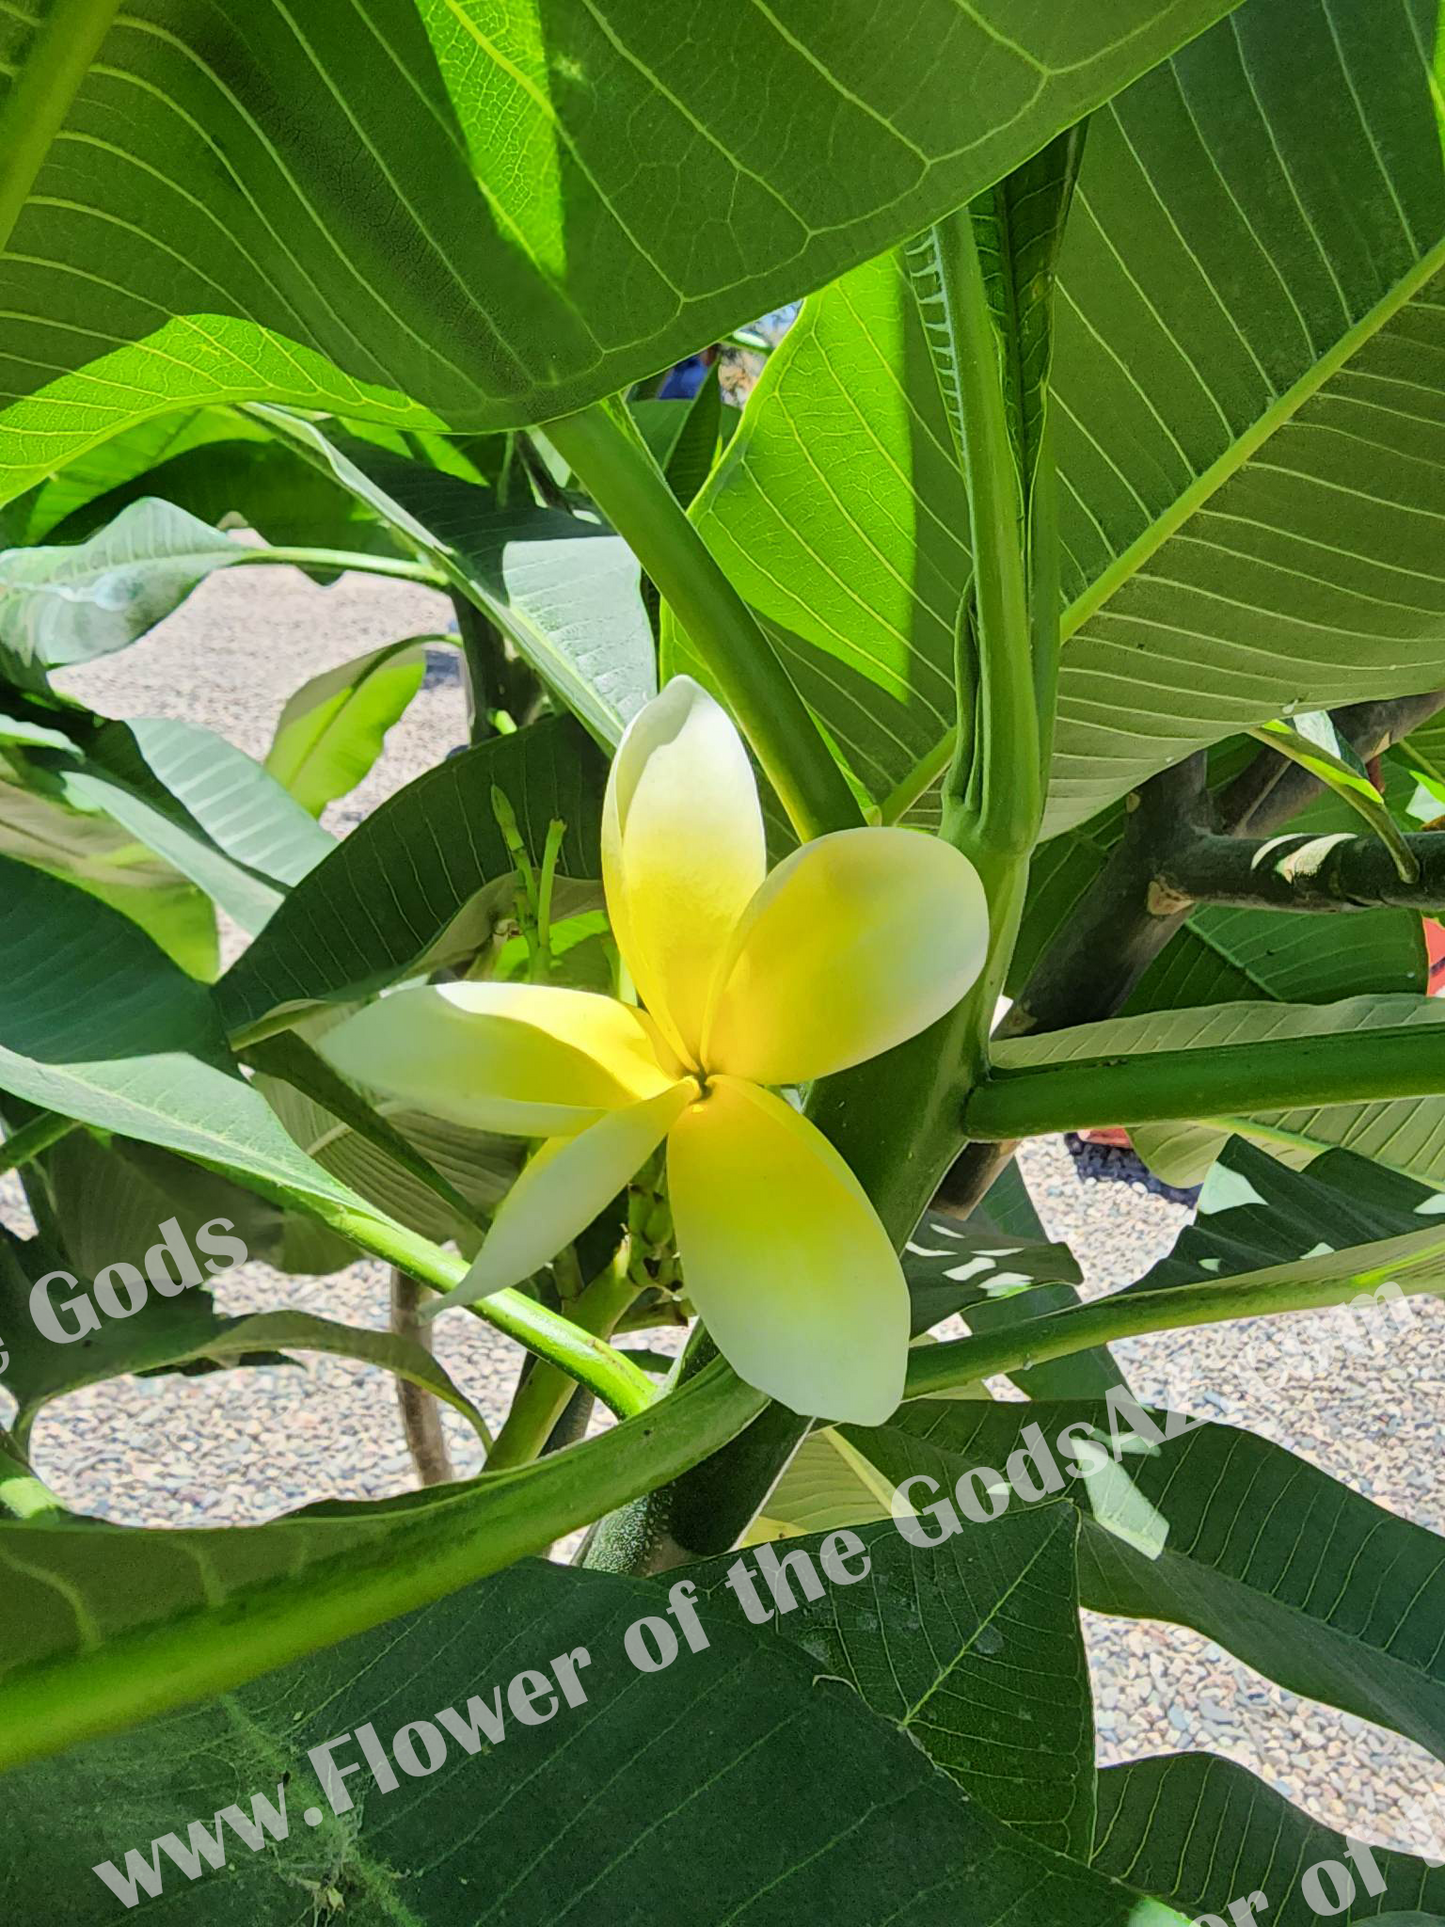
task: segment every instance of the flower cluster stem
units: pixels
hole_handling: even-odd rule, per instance
[[[487,1470],[495,1471],[529,1462],[540,1454],[575,1390],[576,1376],[556,1365],[536,1359],[521,1385],[487,1458]],[[581,1330],[601,1339],[608,1339],[638,1295],[638,1288],[628,1275],[625,1245],[616,1258],[570,1305],[570,1321]]]
[[[614,399],[545,424],[547,436],[572,467],[614,527],[622,534],[676,617],[739,724],[801,838],[862,824],[862,813],[845,778],[773,646],[693,526],[623,406]]]

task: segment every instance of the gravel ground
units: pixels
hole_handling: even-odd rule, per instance
[[[77,1508],[121,1522],[171,1525],[259,1521],[321,1497],[374,1498],[406,1490],[414,1483],[388,1380],[368,1367],[320,1358],[306,1367],[115,1382],[58,1401],[36,1428],[36,1469]],[[1109,1762],[1198,1745],[1236,1759],[1326,1823],[1374,1841],[1423,1848],[1445,1837],[1445,1775],[1420,1749],[1370,1724],[1283,1692],[1199,1637],[1172,1627],[1085,1616],[1103,1751]],[[1138,1395],[1190,1413],[1247,1424],[1385,1506],[1445,1531],[1440,1429],[1429,1416],[1445,1386],[1445,1306],[1414,1299],[1415,1317],[1384,1363],[1350,1359],[1311,1379],[1274,1352],[1281,1320],[1128,1341],[1117,1350]],[[175,616],[122,656],[65,675],[66,689],[109,715],[180,715],[212,726],[253,755],[263,756],[283,701],[306,676],[402,635],[442,629],[449,611],[441,598],[411,585],[351,577],[323,591],[290,570],[213,576]],[[1063,1144],[1046,1140],[1025,1149],[1023,1167],[1050,1234],[1075,1248],[1091,1295],[1137,1277],[1168,1250],[1189,1212],[1132,1186],[1078,1182]],[[451,651],[438,647],[424,688],[390,738],[378,767],[324,819],[338,835],[465,737],[463,702]],[[288,1304],[379,1329],[387,1322],[387,1276],[370,1262],[330,1279],[286,1279],[255,1263],[238,1267],[217,1285],[218,1308],[229,1313]],[[438,1356],[493,1423],[501,1418],[520,1355],[507,1339],[460,1317],[437,1328]],[[466,1423],[450,1412],[444,1417],[457,1473],[475,1471],[481,1454]],[[0,1216],[27,1229],[18,1184],[0,1183]]]

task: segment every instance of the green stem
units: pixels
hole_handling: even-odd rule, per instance
[[[48,1112],[44,1112],[0,1142],[0,1175],[13,1170],[36,1157],[79,1127],[79,1120]]]
[[[579,1383],[588,1387],[621,1418],[637,1413],[652,1403],[656,1390],[648,1375],[605,1341],[516,1290],[508,1288],[474,1300],[467,1308]],[[463,1282],[470,1268],[465,1260],[448,1253],[400,1225],[347,1207],[326,1213],[326,1221],[361,1247],[402,1270],[419,1283],[444,1294]]]
[[[1040,740],[1033,637],[1023,544],[1024,523],[1017,459],[1006,411],[999,333],[991,309],[971,213],[964,208],[938,229],[941,270],[950,284],[949,308],[957,339],[958,400],[974,569],[972,592],[977,648],[968,648],[967,621],[961,616],[957,683],[960,718],[973,713],[973,730],[960,729],[957,752],[945,789],[943,835],[970,856],[985,852],[1007,857],[1026,857],[1036,838],[1041,808]]]
[[[318,547],[288,546],[242,549],[230,566],[262,564],[288,564],[331,571],[352,571],[405,580],[442,590],[448,586],[446,578],[436,569],[422,562],[370,553],[334,550]]]
[[[1242,1279],[1195,1283],[1152,1291],[1128,1291],[999,1331],[910,1351],[905,1398],[925,1398],[997,1374],[1010,1374],[1120,1339],[1247,1318],[1334,1307],[1389,1281],[1398,1284],[1402,1295],[1439,1294],[1445,1284],[1445,1238],[1413,1256],[1361,1270],[1346,1278],[1291,1277],[1287,1264]],[[1411,1263],[1420,1267],[1420,1276],[1411,1278]]]
[[[1402,1025],[1217,1046],[1085,1057],[1015,1069],[999,1068],[967,1098],[962,1122],[969,1137],[997,1141],[1106,1125],[1129,1125],[1445,1094],[1445,1026]],[[1039,1043],[1062,1043],[1066,1033]],[[1029,1050],[1028,1039],[1012,1048]]]
[[[537,931],[536,946],[530,961],[532,982],[547,982],[551,971],[551,921],[556,869],[565,832],[565,822],[554,817],[549,823],[539,875],[536,921]]]
[[[56,0],[36,32],[30,52],[10,86],[0,116],[0,249],[8,244],[16,222],[90,66],[97,55],[118,9],[118,0]]]
[[[574,1377],[550,1364],[536,1363],[518,1390],[509,1413],[487,1457],[487,1470],[494,1471],[529,1462],[540,1453],[575,1390]],[[638,1296],[638,1288],[629,1280],[625,1263],[613,1263],[591,1283],[571,1305],[571,1321],[580,1329],[602,1339],[610,1337],[618,1321]]]
[[[157,1614],[87,1646],[73,1637],[35,1664],[10,1669],[0,1684],[0,1771],[178,1707],[222,1694],[256,1676],[441,1598],[530,1554],[714,1453],[754,1417],[766,1401],[719,1362],[647,1413],[583,1443],[523,1467],[381,1506],[344,1506],[280,1518],[254,1530],[291,1548],[264,1583],[247,1584],[238,1577],[222,1606],[210,1613]],[[55,1530],[114,1535],[116,1529],[86,1521],[56,1529],[39,1522],[0,1526],[0,1539],[15,1558],[40,1559]],[[176,1556],[203,1559],[222,1539],[216,1529],[163,1534]],[[146,1567],[145,1541],[156,1559],[160,1534],[135,1532],[134,1584]]]
[[[33,1472],[17,1441],[0,1427],[0,1519],[27,1521],[69,1518],[61,1501]]]
[[[802,839],[862,823],[859,805],[774,648],[688,518],[624,408],[616,402],[602,402],[544,425],[544,432],[572,466],[604,514],[625,539],[674,613],[718,686]]]

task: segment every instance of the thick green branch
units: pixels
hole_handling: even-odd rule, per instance
[[[1419,869],[1415,881],[1405,882],[1388,848],[1373,836],[1286,834],[1256,841],[1202,833],[1180,843],[1161,863],[1156,881],[1161,890],[1191,901],[1309,913],[1334,912],[1393,906],[1435,911],[1445,904],[1445,834],[1424,831],[1402,839]]]
[[[966,208],[935,229],[940,275],[957,346],[957,394],[962,463],[967,484],[974,571],[970,603],[959,611],[957,689],[960,723],[957,753],[944,788],[942,834],[971,856],[1021,857],[1033,847],[1041,808],[1040,738],[1029,600],[1023,541],[1024,523],[1018,457],[1007,422],[999,331],[991,311],[972,216]]]
[[[1401,1025],[1237,1044],[1076,1059],[1015,1069],[1000,1069],[966,1101],[963,1124],[971,1138],[1002,1140],[1109,1125],[1127,1126],[1179,1119],[1208,1119],[1290,1109],[1433,1095],[1445,1092],[1445,1026]]]
[[[1438,1294],[1445,1285],[1445,1238],[1410,1258],[1340,1277],[1291,1276],[1292,1267],[1282,1266],[1235,1280],[1196,1283],[1150,1291],[1125,1291],[1012,1328],[921,1348],[910,1354],[906,1394],[907,1399],[927,1397],[994,1375],[1012,1373],[1128,1337],[1294,1311],[1324,1309],[1345,1303],[1385,1282],[1397,1284],[1402,1295]],[[1412,1277],[1411,1262],[1420,1268]]]
[[[578,413],[545,424],[546,435],[569,462],[612,525],[623,536],[678,619],[722,693],[802,839],[861,824],[863,816],[843,774],[771,644],[690,521],[621,405],[599,402]]]
[[[598,1437],[532,1464],[398,1502],[289,1515],[257,1529],[274,1539],[296,1539],[290,1565],[264,1584],[241,1588],[220,1614],[182,1614],[141,1623],[87,1648],[8,1673],[0,1687],[0,1771],[188,1703],[229,1691],[244,1681],[429,1603],[541,1550],[566,1533],[692,1466],[737,1434],[767,1402],[718,1361],[674,1396]],[[133,1533],[137,1546],[164,1537],[200,1557],[217,1532]],[[32,1530],[32,1523],[0,1527],[15,1558],[22,1556],[15,1535]],[[114,1535],[115,1529],[80,1519],[73,1529]]]

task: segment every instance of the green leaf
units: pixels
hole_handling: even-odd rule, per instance
[[[1004,400],[1019,479],[1021,508],[1029,502],[1043,441],[1048,385],[1053,355],[1053,309],[1056,274],[1084,144],[1085,124],[1070,129],[973,202],[970,210],[983,269],[986,296],[998,339]],[[952,341],[936,307],[921,290],[920,302],[940,383],[946,395],[957,388]],[[922,236],[903,251],[911,272],[933,278],[928,240]]]
[[[0,422],[0,465],[14,494],[126,422],[210,400],[264,399],[419,429],[478,430],[546,420],[618,391],[917,231],[965,201],[1227,11],[1228,0],[1118,0],[1107,10],[1060,15],[1017,0],[991,0],[962,13],[948,0],[923,0],[907,34],[859,0],[820,11],[792,5],[749,37],[739,86],[722,88],[698,53],[715,22],[706,0],[687,0],[661,30],[650,8],[624,0],[578,9],[525,0],[500,19],[472,0],[438,14],[401,0],[308,21],[304,39],[280,0],[267,0],[154,31],[119,24],[77,96],[17,226],[0,283],[1,345],[18,397]],[[662,178],[687,187],[659,200]]]
[[[172,612],[210,571],[235,563],[247,554],[240,544],[169,503],[145,497],[133,504],[88,540],[74,545],[46,546],[0,551],[0,671],[26,688],[45,688],[49,670],[85,662],[124,648]]]
[[[605,773],[600,758],[575,724],[555,718],[469,749],[412,782],[376,810],[295,889],[264,932],[223,978],[217,992],[225,1024],[233,1034],[251,1036],[277,1019],[357,997],[419,970],[425,958],[433,968],[463,959],[489,942],[499,918],[510,916],[513,866],[491,808],[492,786],[508,794],[534,861],[541,853],[549,819],[561,818],[568,827],[559,858],[559,875],[574,878],[600,875],[600,802]]]
[[[1416,385],[1420,359],[1445,343],[1438,279],[1445,259],[1445,187],[1430,64],[1435,23],[1375,0],[1254,0],[1094,115],[1058,273],[1053,372],[1066,635],[1048,829],[1053,834],[1080,823],[1178,757],[1286,712],[1429,689],[1445,674],[1445,580],[1434,567],[1435,529],[1445,509],[1445,424]],[[879,258],[813,299],[769,363],[730,447],[693,509],[707,543],[775,633],[794,677],[858,780],[887,817],[900,814],[938,777],[950,749],[954,616],[968,583],[967,513],[915,292],[898,261]]]
[[[213,525],[219,524],[225,510],[205,508],[164,488],[143,486],[148,475],[197,452],[208,462],[217,461],[226,442],[242,441],[263,447],[268,439],[263,429],[227,407],[212,407],[160,415],[105,438],[67,464],[14,506],[16,512],[23,510],[16,545],[36,546],[54,531],[63,530],[60,541],[81,539],[144,493],[174,503]],[[115,499],[129,488],[129,497]]]
[[[74,754],[64,758],[37,752],[28,765],[33,786],[59,804],[88,813],[102,813],[178,873],[198,885],[246,931],[261,930],[285,896],[285,890],[335,847],[334,842],[262,767],[213,731],[175,718],[138,718],[123,722],[76,717]]]
[[[325,585],[337,579],[340,569],[304,552],[319,550],[377,559],[380,566],[412,553],[370,509],[257,423],[234,411],[201,409],[197,416],[229,415],[233,438],[215,439],[175,455],[79,507],[54,529],[54,540],[80,539],[142,495],[160,496],[219,528],[251,528],[269,544],[285,549],[313,580]],[[65,485],[72,471],[66,469],[39,493],[42,507],[50,488]]]
[[[1098,1869],[1131,1880],[1195,1915],[1208,1911],[1228,1917],[1229,1903],[1256,1882],[1268,1891],[1270,1927],[1316,1927],[1321,1916],[1300,1890],[1301,1875],[1324,1860],[1340,1861],[1356,1882],[1356,1901],[1337,1917],[1346,1922],[1416,1922],[1418,1927],[1440,1927],[1445,1920],[1445,1874],[1412,1855],[1376,1847],[1370,1850],[1384,1889],[1376,1896],[1350,1861],[1345,1837],[1315,1822],[1234,1761],[1197,1753],[1184,1753],[1111,1767],[1098,1775],[1098,1832],[1091,1863]],[[1396,1908],[1429,1909],[1402,1914]]]
[[[356,1259],[357,1247],[309,1215],[277,1205],[225,1176],[154,1145],[118,1137],[102,1140],[89,1131],[75,1130],[26,1169],[32,1185],[38,1180],[51,1204],[51,1230],[69,1268],[90,1277],[109,1262],[124,1261],[144,1268],[145,1254],[156,1241],[157,1226],[173,1215],[192,1244],[199,1226],[219,1217],[230,1221],[252,1257],[288,1274],[326,1275],[343,1269]]]
[[[113,777],[161,806],[185,825],[194,826],[233,863],[286,890],[298,883],[336,847],[334,839],[314,823],[262,766],[215,732],[182,719],[141,717],[106,723],[87,742],[87,757]]]
[[[656,690],[654,643],[640,593],[639,566],[625,543],[595,522],[554,510],[527,506],[497,508],[494,495],[474,483],[347,436],[326,435],[314,421],[265,408],[257,416],[291,439],[439,568],[454,588],[475,605],[602,743],[615,746],[627,721]]]
[[[52,1267],[48,1253],[7,1237],[0,1245],[0,1299],[12,1361],[4,1382],[18,1400],[17,1435],[23,1444],[36,1415],[46,1403],[74,1390],[127,1374],[171,1371],[200,1366],[275,1362],[276,1354],[291,1350],[320,1352],[373,1364],[424,1388],[462,1414],[485,1441],[488,1435],[484,1420],[427,1349],[412,1339],[350,1326],[299,1311],[281,1310],[236,1317],[217,1316],[208,1292],[195,1287],[168,1298],[152,1292],[135,1316],[118,1321],[99,1308],[100,1327],[72,1349],[35,1331],[28,1308],[29,1288]],[[54,1303],[89,1295],[90,1279],[82,1275],[74,1286],[61,1281],[49,1288]],[[80,1314],[67,1311],[59,1322],[75,1322]]]
[[[1373,1504],[1280,1447],[1226,1426],[1156,1414],[1151,1441],[1123,1417],[1112,1425],[1119,1451],[1111,1458],[1111,1414],[1101,1402],[1072,1402],[1024,1407],[972,1400],[905,1404],[885,1428],[844,1428],[845,1437],[893,1482],[925,1472],[944,1490],[969,1468],[987,1467],[997,1481],[1027,1422],[1038,1425],[1055,1458],[1065,1496],[1082,1509],[1080,1600],[1093,1611],[1187,1624],[1288,1689],[1390,1727],[1445,1757],[1445,1665],[1438,1634],[1445,1591],[1441,1538]],[[1087,1428],[1076,1437],[1097,1466],[1081,1479],[1054,1444],[1070,1424]],[[930,1503],[928,1488],[912,1488],[914,1504]]]
[[[903,1265],[910,1292],[915,1334],[959,1311],[971,1333],[995,1331],[1078,1304],[1082,1274],[1067,1245],[1002,1237],[971,1218],[963,1224],[942,1213],[927,1211],[903,1252]],[[1022,1369],[1008,1376],[1029,1397],[1091,1396],[1124,1382],[1105,1348]]]
[[[833,1427],[819,1427],[805,1436],[744,1540],[749,1545],[781,1537],[816,1533],[889,1519],[892,1485]]]
[[[260,1087],[269,1097],[282,1083],[306,1103],[308,1120],[315,1115],[322,1128],[311,1127],[316,1144],[304,1143],[290,1120],[299,1120],[297,1106],[290,1106],[290,1117],[273,1103],[273,1108],[309,1156],[322,1152],[317,1161],[350,1184],[352,1171],[371,1179],[379,1165],[410,1193],[419,1186],[429,1194],[427,1215],[446,1227],[437,1235],[476,1242],[477,1214],[470,1199],[426,1160],[412,1140],[394,1127],[382,1113],[380,1100],[373,1106],[294,1030],[266,1039],[247,1050],[247,1062],[268,1075]],[[480,1133],[468,1133],[483,1170],[468,1173],[471,1188],[493,1194],[497,1161],[493,1140]],[[503,1170],[515,1172],[516,1158],[504,1154]],[[371,1199],[393,1215],[380,1199]],[[366,1197],[372,1193],[353,1184]]]
[[[29,1102],[128,1137],[139,1138],[236,1175],[282,1201],[325,1210],[358,1201],[297,1149],[259,1095],[237,1074],[226,1051],[215,1006],[206,987],[185,976],[130,921],[100,909],[85,893],[29,867],[0,860],[0,877],[9,913],[0,929],[0,1087]]]
[[[1094,1746],[1092,1704],[1077,1609],[1075,1563],[1078,1516],[1068,1505],[1038,1508],[937,1549],[911,1546],[890,1521],[859,1532],[870,1565],[859,1584],[833,1583],[812,1601],[792,1584],[793,1609],[770,1620],[770,1631],[799,1650],[808,1672],[845,1680],[881,1718],[910,1736],[967,1797],[1026,1836],[1061,1853],[1087,1859],[1094,1835]],[[706,1598],[729,1599],[726,1578],[733,1554],[687,1568]],[[816,1536],[795,1548],[816,1563],[822,1540]],[[854,1555],[843,1570],[859,1570],[863,1555]]]
[[[387,730],[398,720],[420,688],[426,671],[426,650],[423,642],[406,639],[353,659],[305,682],[284,705],[264,767],[314,816],[319,816],[327,804],[357,787],[381,755]]]
[[[38,770],[35,760],[9,749],[0,751],[0,859],[19,861],[69,881],[136,924],[194,977],[210,978],[216,973],[218,954],[215,914],[209,898],[169,863],[156,857],[108,815],[66,793],[63,783]]]
[[[1389,849],[1404,882],[1418,881],[1419,867],[1382,796],[1353,751],[1337,731],[1327,711],[1297,716],[1292,724],[1276,718],[1252,728],[1249,733],[1309,771],[1368,823]]]
[[[632,403],[630,411],[651,451],[678,500],[686,507],[698,493],[715,459],[723,430],[724,412],[734,425],[738,419],[734,410],[723,410],[717,363],[713,363],[696,395],[688,400]]]
[[[376,1100],[373,1113],[409,1150],[404,1158],[382,1144],[375,1133],[358,1133],[313,1096],[263,1072],[255,1081],[286,1130],[308,1156],[391,1218],[435,1242],[454,1241],[465,1256],[474,1256],[482,1238],[477,1225],[504,1196],[521,1167],[524,1146],[517,1140],[474,1131],[385,1100]],[[466,1208],[461,1214],[438,1193],[437,1176],[460,1194]],[[270,1040],[247,1051],[249,1061],[265,1063],[258,1052],[279,1039]],[[429,1168],[434,1177],[425,1180],[417,1172],[418,1161]]]
[[[1323,1152],[1305,1171],[1293,1170],[1245,1138],[1230,1138],[1204,1182],[1193,1222],[1185,1225],[1170,1253],[1126,1289],[1133,1292],[1166,1288],[1189,1282],[1208,1282],[1334,1251],[1345,1256],[1372,1242],[1436,1229],[1443,1209],[1440,1191],[1338,1148]]]
[[[128,1849],[149,1861],[167,1832],[184,1853],[189,1820],[237,1805],[248,1820],[256,1792],[286,1811],[287,1837],[248,1848],[224,1820],[227,1869],[189,1882],[160,1847],[163,1898],[142,1901],[153,1912],[179,1907],[192,1927],[289,1927],[343,1916],[350,1927],[471,1927],[490,1916],[520,1927],[662,1918],[720,1927],[730,1913],[756,1927],[818,1919],[833,1927],[938,1927],[964,1919],[980,1927],[1168,1927],[1182,1917],[1125,1885],[1038,1846],[961,1796],[921,1750],[839,1681],[819,1680],[790,1645],[746,1625],[733,1601],[702,1604],[703,1651],[683,1650],[663,1673],[641,1674],[623,1646],[629,1626],[666,1605],[653,1585],[530,1561],[473,1590],[188,1714],[32,1767],[9,1782],[0,1832],[0,1899],[17,1918],[103,1919],[119,1913],[91,1869],[105,1859],[124,1874]],[[336,1821],[306,1753],[372,1723],[383,1745],[405,1724],[449,1709],[461,1726],[494,1697],[503,1737],[470,1753],[448,1732],[440,1768],[396,1798],[362,1774],[348,1779],[356,1805]],[[553,1669],[555,1690],[529,1705],[535,1725],[519,1721],[508,1683],[523,1669]],[[559,1665],[570,1654],[576,1695],[564,1697]],[[497,1830],[457,1815],[502,1816],[506,1851]],[[652,1890],[663,1871],[669,1915],[659,1916]],[[351,1740],[335,1749],[338,1764],[360,1756]],[[300,1824],[309,1805],[324,1815],[313,1832]],[[40,1843],[32,1815],[54,1813]]]
[[[915,1336],[953,1314],[991,1301],[1026,1294],[1033,1304],[1035,1286],[1079,1284],[1082,1274],[1067,1244],[1010,1239],[977,1224],[974,1220],[960,1221],[942,1212],[926,1211],[903,1253],[903,1265],[911,1296]]]

